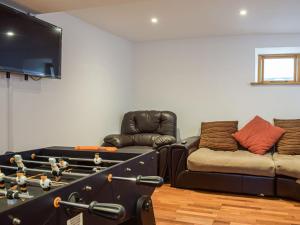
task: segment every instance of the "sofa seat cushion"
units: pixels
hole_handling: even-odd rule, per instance
[[[282,175],[291,177],[295,178],[300,179],[300,155],[288,155],[276,153],[273,155],[273,159],[275,164],[275,171],[277,175]]]
[[[270,153],[263,155],[254,154],[250,152],[242,150],[238,150],[234,152],[228,151],[216,151],[206,148],[201,148],[191,153],[188,157],[187,164],[187,168],[192,171],[210,172],[225,173],[243,174],[260,176],[275,177],[275,166],[272,157]]]

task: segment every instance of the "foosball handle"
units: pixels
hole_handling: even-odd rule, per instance
[[[137,176],[136,180],[136,184],[145,185],[155,187],[161,187],[164,183],[164,179],[162,177],[156,176],[143,176],[139,175],[141,176]]]
[[[110,219],[115,220],[121,220],[125,218],[126,214],[125,208],[121,205],[117,204],[105,203],[99,203],[96,201],[94,201],[89,204],[89,206],[88,211],[93,214]]]

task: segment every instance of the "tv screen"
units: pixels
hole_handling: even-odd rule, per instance
[[[58,27],[16,10],[8,7],[0,3],[0,71],[23,74],[27,75],[44,77],[59,78],[61,77],[61,49],[62,29]]]

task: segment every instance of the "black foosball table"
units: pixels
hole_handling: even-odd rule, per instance
[[[155,189],[163,184],[163,178],[155,176],[157,165],[156,152],[151,150],[136,151],[132,152],[78,151],[71,147],[52,147],[6,154],[0,156],[0,225],[113,225],[117,224],[130,225],[155,225],[155,220],[151,198],[151,196]]]

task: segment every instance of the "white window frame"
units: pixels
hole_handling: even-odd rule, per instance
[[[284,47],[280,48],[256,48],[255,51],[255,81],[256,82],[250,83],[255,85],[258,84],[300,84],[300,47]],[[295,69],[294,80],[290,81],[291,80],[281,81],[265,81],[263,75],[264,75],[264,71],[263,67],[265,58],[287,58],[285,57],[294,58],[295,62]]]

